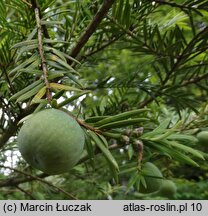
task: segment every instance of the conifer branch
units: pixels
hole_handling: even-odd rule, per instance
[[[69,198],[77,200],[78,199],[71,194],[67,192],[61,188],[60,188],[45,180],[37,176],[34,176],[30,174],[15,168],[13,168],[6,166],[0,165],[1,168],[8,169],[18,173],[25,176],[30,179],[33,179],[48,185],[55,188],[57,190],[63,193],[69,197]],[[4,183],[9,183],[9,186],[15,186],[21,183],[17,181],[14,180],[17,178],[12,178],[12,182],[11,179],[7,180],[3,183],[0,182],[0,187],[5,186],[6,186],[8,185]],[[48,176],[47,173],[45,177]]]
[[[108,11],[111,7],[115,1],[116,0],[104,0],[104,2],[100,9],[99,9],[97,13],[93,19],[87,27],[85,31],[80,37],[76,45],[72,50],[70,54],[71,57],[76,58],[79,53],[83,47],[87,42],[93,33],[94,33],[98,26],[101,22],[105,16]],[[73,62],[70,60],[68,60],[68,63],[70,64]]]
[[[46,86],[46,95],[49,102],[50,103],[52,99],[51,91],[50,86],[48,79],[48,70],[46,62],[46,59],[44,53],[43,45],[42,30],[41,22],[40,17],[39,9],[37,8],[35,8],[35,12],[36,20],[38,31],[38,46],[39,52],[41,59],[41,64],[43,72],[45,84]]]

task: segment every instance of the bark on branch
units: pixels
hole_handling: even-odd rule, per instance
[[[80,37],[76,45],[72,50],[70,54],[71,57],[76,58],[79,53],[84,46],[87,42],[91,36],[95,31],[98,26],[101,22],[115,1],[116,0],[104,0],[104,2],[100,9],[99,9],[97,13],[93,19],[87,27],[85,31]],[[71,64],[72,62],[72,60],[68,60],[68,63]]]
[[[30,174],[23,171],[19,170],[15,168],[7,167],[9,166],[4,166],[0,165],[1,168],[9,169],[18,173],[25,176],[26,178],[25,177],[26,182],[34,180],[41,182],[52,187],[66,195],[70,198],[76,200],[78,199],[71,194],[67,192],[61,188],[60,188],[45,180],[42,178],[49,176],[46,174],[42,174],[38,176],[34,176]],[[10,186],[16,186],[21,182],[17,183],[19,182],[15,179],[17,178],[9,178],[11,179],[7,179],[6,182],[0,182],[0,188],[3,184],[7,183],[8,185],[8,182]],[[21,183],[23,183],[22,181]]]
[[[45,83],[46,87],[46,95],[49,102],[50,104],[52,97],[50,87],[50,85],[48,79],[48,70],[45,57],[43,46],[42,29],[42,27],[40,17],[39,8],[35,8],[35,12],[36,20],[38,31],[38,47],[41,60],[41,62],[44,78]]]
[[[1,148],[6,144],[10,137],[14,135],[16,132],[18,127],[18,123],[21,119],[30,114],[35,110],[36,106],[32,105],[34,106],[27,107],[29,108],[23,110],[19,116],[13,121],[10,122],[7,128],[2,135],[2,137],[0,137],[0,148]]]

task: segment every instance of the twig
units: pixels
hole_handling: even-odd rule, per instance
[[[208,31],[208,27],[206,27],[196,35],[195,35],[183,51],[178,57],[176,62],[170,70],[168,74],[166,76],[162,83],[162,85],[154,95],[154,97],[149,98],[143,102],[139,105],[139,108],[141,108],[152,102],[156,98],[161,95],[163,94],[163,90],[167,87],[166,84],[170,78],[170,77],[174,75],[178,68],[186,62],[184,62],[190,55],[190,49],[192,49],[193,50],[196,43],[197,43],[206,35]],[[203,79],[207,78],[207,74],[204,75],[200,77],[194,78],[190,80],[186,81],[183,82],[182,85],[176,87],[178,88],[186,86],[190,84],[193,84],[198,82],[202,80]]]
[[[200,81],[204,79],[208,78],[208,73],[207,73],[203,75],[198,77],[193,78],[189,80],[185,80],[180,87],[183,87],[191,84],[195,84]]]
[[[25,0],[22,0],[23,2],[31,8],[32,8],[32,4],[31,4]]]
[[[116,0],[104,0],[104,2],[103,4],[97,13],[94,18],[87,27],[85,31],[80,37],[76,45],[72,50],[70,54],[71,57],[76,58],[79,53],[83,47],[87,42],[91,36],[95,31],[98,26],[101,22],[104,17],[115,1]],[[72,64],[72,60],[68,60],[68,63],[71,64]]]
[[[133,31],[133,30],[128,29],[126,28],[121,24],[113,17],[109,16],[107,16],[107,19],[114,23],[114,24],[126,34],[130,36],[132,38],[138,41],[138,42],[143,43],[139,38]]]
[[[125,142],[122,144],[117,145],[119,144],[113,144],[108,147],[109,150],[114,150],[119,149],[127,145],[129,145]],[[84,154],[80,160],[79,160],[78,164],[80,164],[90,159],[88,154],[85,155]],[[100,149],[96,148],[94,154],[95,155],[102,153]]]
[[[175,85],[175,88],[179,88],[187,86],[192,84],[196,84],[201,81],[201,80],[206,79],[208,78],[208,73],[207,73],[203,75],[198,77],[193,78],[189,80],[184,80],[182,84],[181,85],[176,87]],[[167,86],[163,86],[163,88],[160,88],[154,95],[154,97],[151,97],[141,103],[138,107],[138,108],[142,108],[149,104],[150,103],[154,100],[159,96],[163,94],[163,89],[167,88],[165,87]]]
[[[19,170],[17,170],[13,168],[7,167],[0,165],[0,167],[7,168],[11,170],[15,170],[17,172],[26,176],[26,178],[18,177],[16,176],[11,178],[5,179],[7,180],[0,181],[0,187],[7,187],[14,186],[18,185],[22,183],[29,182],[37,180],[54,187],[57,187],[53,185],[52,185],[48,182],[42,179],[43,178],[50,176],[49,174],[43,173],[37,176],[34,176]],[[113,150],[121,148],[129,144],[130,143],[126,143],[124,139],[124,142],[118,145],[119,144],[114,144],[110,145],[108,149],[111,150]],[[88,154],[87,153],[82,156],[83,157],[79,160],[78,164],[80,164],[90,159]],[[99,148],[95,149],[94,154],[95,155],[102,153]],[[57,188],[60,191],[63,189]],[[72,196],[74,195],[69,194]],[[63,194],[65,191],[63,192],[62,190]],[[74,199],[76,199],[75,196]]]
[[[75,119],[79,125],[89,130],[93,131],[97,133],[102,133],[102,131],[96,128],[92,127],[92,126],[87,124],[83,121],[77,118],[75,118]]]
[[[77,198],[71,194],[67,192],[61,188],[60,188],[45,180],[37,176],[34,176],[30,174],[23,171],[19,170],[15,168],[13,168],[6,166],[0,165],[0,167],[7,169],[9,169],[13,171],[24,175],[28,177],[33,178],[33,179],[48,185],[55,188],[56,189],[61,192],[68,196],[69,198],[77,200]],[[15,186],[18,185],[19,183],[17,185],[17,181],[16,184],[14,180],[13,184],[9,185],[11,186]]]
[[[185,4],[178,4],[174,2],[170,2],[163,0],[154,0],[156,3],[161,4],[168,5],[172,7],[176,7],[182,9],[180,10],[189,9],[187,10],[192,10],[196,11],[196,8],[184,5]]]
[[[8,106],[1,95],[0,96],[0,104],[3,111],[7,114],[9,118],[11,117],[10,114],[9,103]],[[15,114],[13,113],[12,113],[13,115]]]
[[[9,75],[8,77],[7,71],[5,67],[2,67],[2,74],[4,74],[7,82],[10,88],[10,90],[11,94],[15,94],[16,92],[16,91],[13,85],[10,80]],[[22,109],[19,103],[17,103],[17,106],[21,112]]]
[[[14,121],[10,123],[10,124],[7,130],[3,133],[1,138],[0,139],[0,148],[2,148],[13,134],[15,133],[17,129],[17,125],[20,119],[18,119]]]
[[[50,86],[48,79],[48,70],[45,57],[43,48],[42,33],[42,29],[40,17],[39,10],[38,8],[35,8],[35,12],[36,20],[38,31],[38,46],[39,52],[41,59],[41,63],[44,76],[44,79],[46,87],[46,95],[49,102],[50,104],[52,99],[52,98]]]
[[[95,128],[90,125],[87,124],[82,120],[73,115],[71,112],[64,108],[60,108],[60,110],[64,112],[76,120],[79,125],[85,128],[95,132],[97,133],[101,133],[101,131],[99,129]]]
[[[23,189],[17,185],[16,188],[25,194],[30,197],[30,198],[35,200],[35,199],[32,195],[32,194],[27,191]]]
[[[153,101],[157,99],[156,98],[162,94],[163,93],[162,90],[164,88],[160,88],[154,95],[155,96],[152,96],[145,100],[141,103],[139,104],[138,108],[140,109],[146,106]]]
[[[36,0],[31,0],[32,8],[34,11],[36,7],[37,8],[39,9],[39,15],[40,19],[42,19],[42,15],[37,2]],[[44,37],[49,39],[50,37],[48,31],[46,27],[46,25],[42,25],[43,33]],[[49,42],[48,44],[51,46],[52,46]]]
[[[19,121],[26,116],[30,114],[35,110],[36,106],[34,105],[31,106],[26,109],[25,108],[14,121],[10,123],[7,129],[2,135],[2,136],[0,140],[0,148],[2,148],[6,143],[12,135],[14,135],[17,130],[18,126],[17,126]]]
[[[189,56],[193,54],[190,50],[194,50],[194,46],[207,35],[208,31],[208,27],[206,27],[196,35],[193,37],[189,43],[178,57],[176,62],[170,70],[163,82],[162,84],[165,85],[167,83],[171,76],[173,76],[176,71],[177,73],[177,69],[186,62],[184,61],[187,60]]]
[[[125,34],[123,33],[118,36],[107,42],[103,45],[97,49],[93,51],[88,53],[80,58],[82,59],[80,60],[78,61],[81,61],[83,59],[85,59],[101,51],[112,44],[116,41],[122,36]]]
[[[0,183],[0,187],[9,187],[18,185],[23,183],[30,182],[35,180],[34,178],[30,177],[26,176],[28,177],[15,176],[15,177],[8,178],[4,180],[1,180]],[[43,173],[38,175],[37,176],[37,177],[42,178],[48,177],[50,175]]]

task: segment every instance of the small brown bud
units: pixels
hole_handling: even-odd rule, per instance
[[[129,143],[130,139],[128,136],[124,135],[123,134],[122,139],[125,143]]]
[[[130,129],[125,129],[122,133],[125,135],[130,136],[132,132],[132,130]]]
[[[135,148],[140,152],[144,151],[143,150],[143,142],[140,140],[134,140],[133,145],[134,143]]]
[[[140,128],[135,128],[132,133],[134,134],[132,135],[141,136],[143,134],[144,128],[142,127],[138,127]]]

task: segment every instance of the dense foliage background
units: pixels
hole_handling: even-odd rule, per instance
[[[208,130],[207,82],[208,74],[208,57],[207,53],[208,43],[208,2],[204,0],[157,0],[153,1],[141,0],[80,0],[76,1],[64,0],[0,0],[0,199],[170,199],[157,193],[147,194],[140,193],[139,187],[146,184],[141,170],[144,162],[151,162],[161,170],[164,178],[172,180],[177,185],[177,191],[171,199],[208,199],[208,173],[207,158],[208,142],[201,146],[196,137],[198,132]],[[30,167],[22,158],[17,148],[16,137],[25,117],[47,107],[66,108],[73,114],[86,132],[85,150],[79,164],[68,173],[51,176]],[[103,124],[101,119],[108,119]]]

